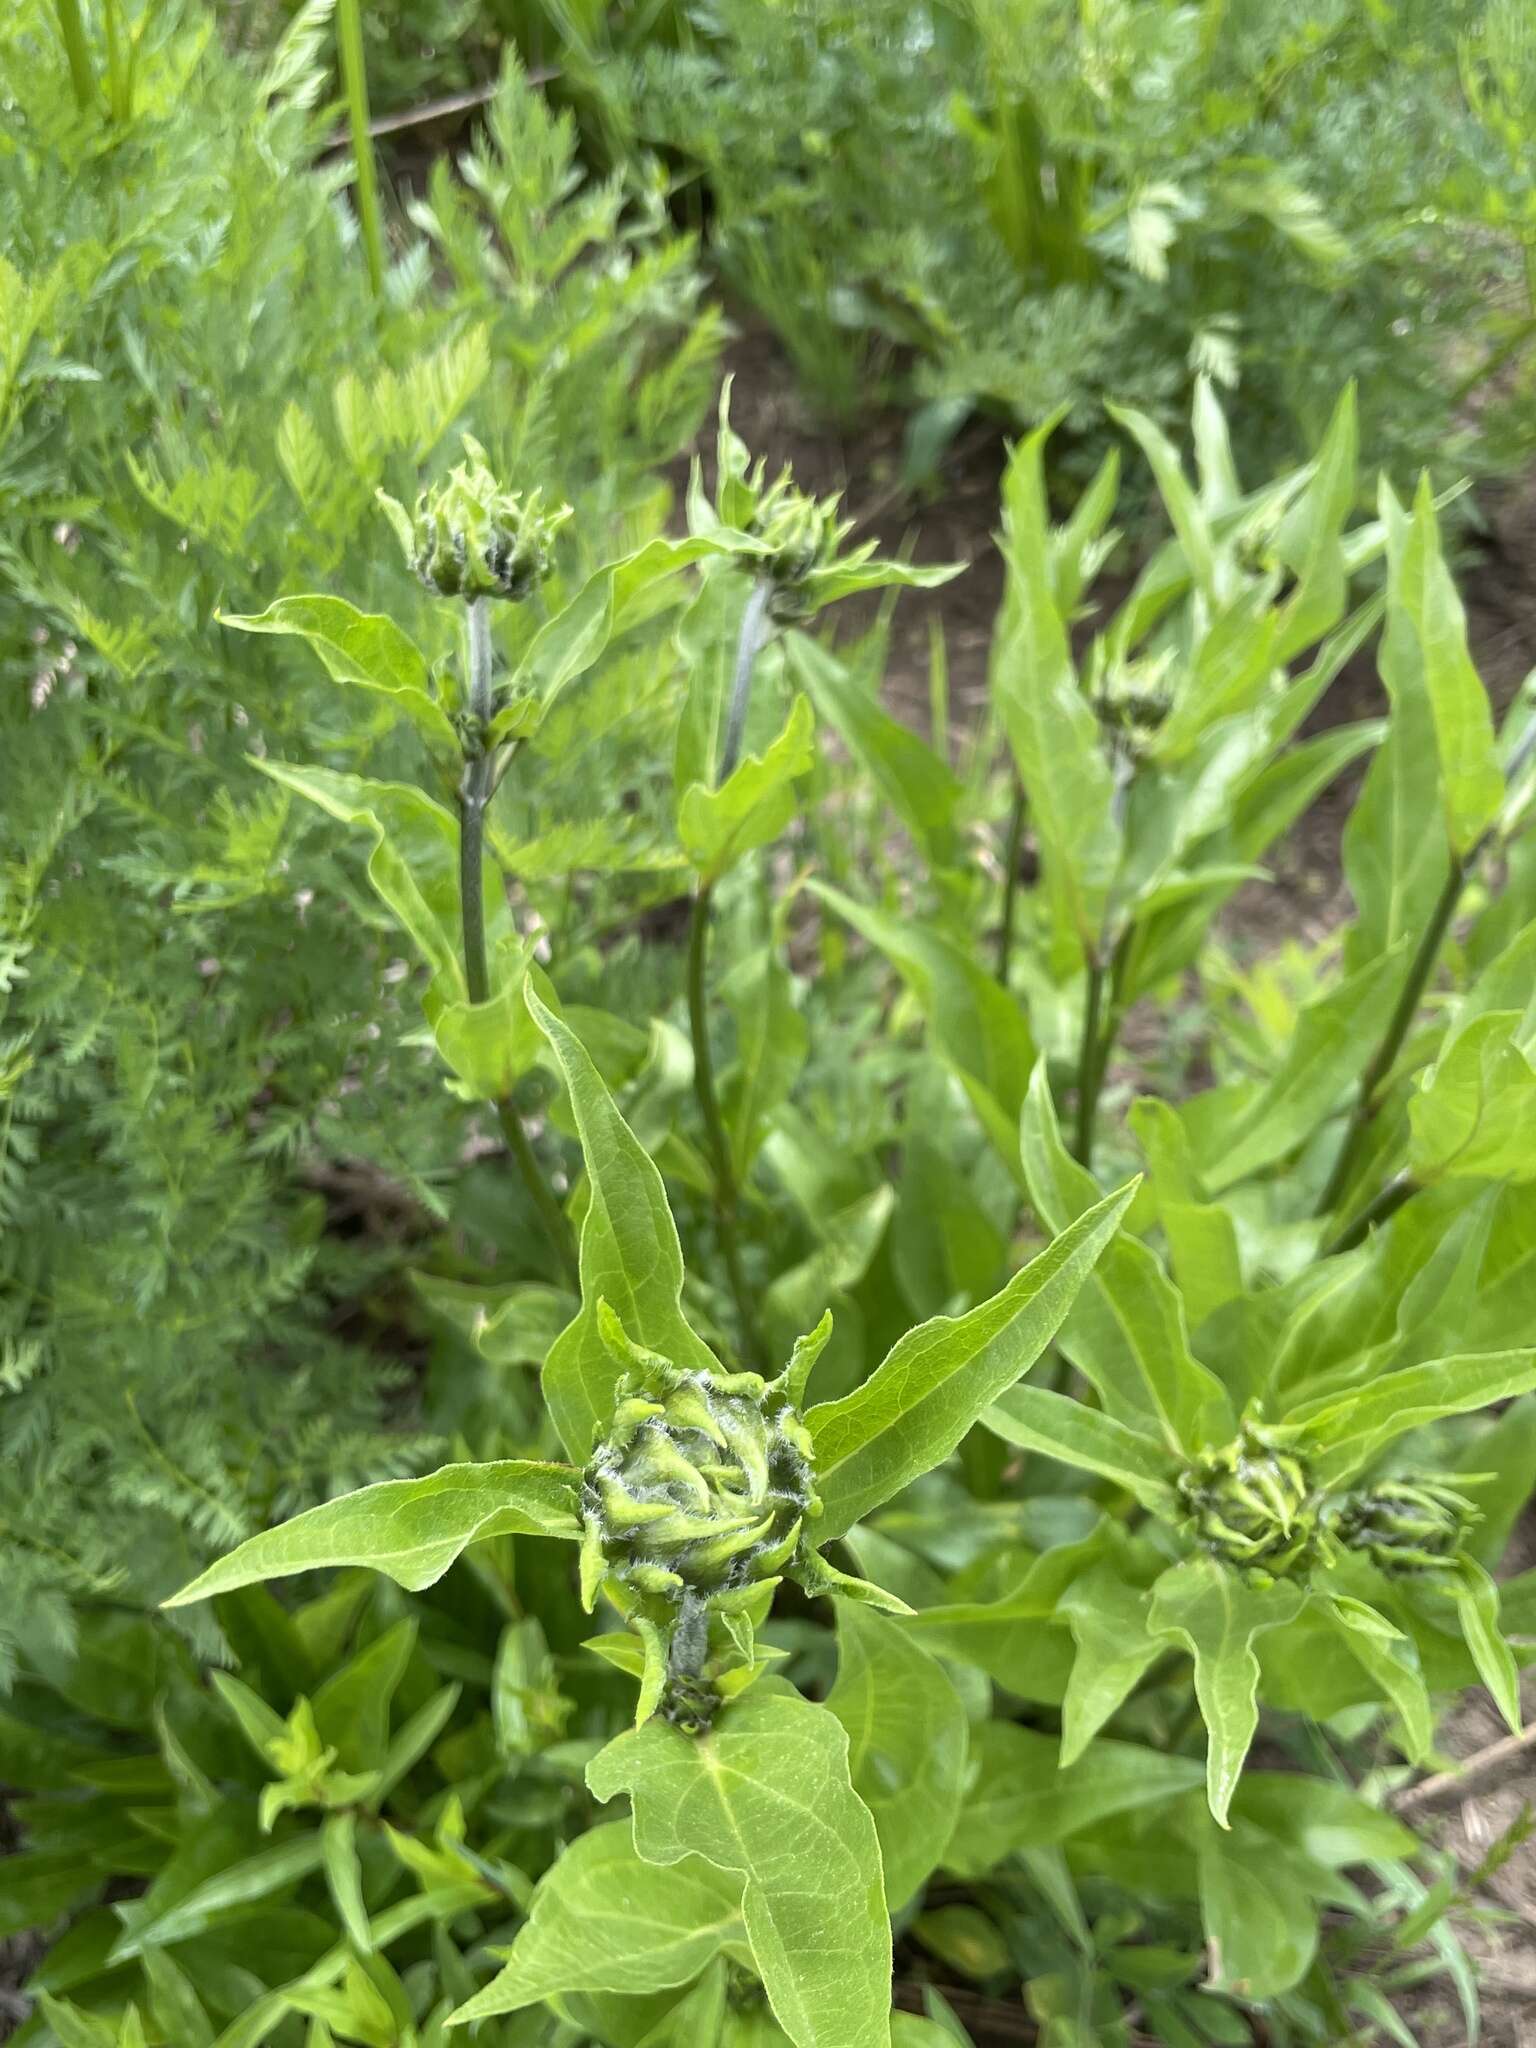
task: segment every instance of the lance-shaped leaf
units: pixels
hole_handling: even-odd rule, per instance
[[[594,1431],[610,1420],[620,1368],[598,1331],[598,1302],[605,1300],[631,1340],[686,1369],[718,1370],[719,1361],[688,1324],[681,1307],[684,1261],[660,1173],[625,1122],[580,1040],[529,986],[528,1009],[553,1050],[569,1094],[588,1175],[589,1200],[582,1222],[579,1251],[582,1306],[547,1354],[542,1381],[546,1402],[571,1457],[584,1461],[592,1447]]]
[[[1397,1716],[1404,1754],[1416,1765],[1427,1761],[1433,1746],[1435,1715],[1415,1644],[1375,1609],[1351,1596],[1330,1595],[1318,1604],[1321,1613]]]
[[[1467,1556],[1458,1561],[1453,1591],[1463,1635],[1479,1674],[1511,1731],[1518,1734],[1522,1727],[1519,1667],[1499,1625],[1500,1596],[1498,1584],[1479,1563]]]
[[[339,598],[320,593],[279,599],[259,615],[218,614],[220,623],[248,633],[302,637],[316,652],[333,679],[361,686],[392,701],[417,727],[432,748],[447,759],[457,759],[461,751],[454,725],[431,692],[427,661],[406,634],[386,615],[364,613]]]
[[[1304,1589],[1282,1581],[1262,1587],[1251,1584],[1236,1571],[1211,1557],[1197,1557],[1170,1568],[1154,1585],[1148,1624],[1153,1634],[1180,1640],[1194,1657],[1196,1695],[1208,1734],[1206,1781],[1210,1811],[1223,1827],[1258,1721],[1257,1692],[1261,1666],[1252,1646],[1258,1634],[1296,1619],[1306,1601]]]
[[[782,730],[761,755],[748,755],[717,790],[699,782],[684,790],[678,808],[678,834],[685,851],[705,880],[714,881],[746,854],[774,839],[793,818],[795,810],[794,781],[814,766],[814,718],[808,698],[796,696]]]
[[[1185,566],[1197,590],[1210,601],[1218,597],[1219,561],[1211,525],[1186,476],[1177,452],[1165,434],[1147,416],[1132,408],[1109,405],[1109,415],[1135,439],[1152,470],[1184,558]]]
[[[1181,1463],[1164,1444],[1105,1413],[1069,1397],[1043,1388],[1016,1385],[990,1406],[982,1419],[990,1431],[1017,1447],[1086,1470],[1119,1485],[1150,1512],[1164,1520],[1175,1520],[1181,1512],[1173,1484]]]
[[[838,1676],[825,1704],[847,1730],[852,1785],[872,1813],[880,1840],[888,1903],[894,1911],[905,1904],[938,1863],[955,1825],[966,1764],[968,1727],[964,1705],[942,1666],[897,1623],[847,1599],[837,1602]]]
[[[1222,1205],[1206,1201],[1195,1170],[1187,1131],[1172,1104],[1147,1096],[1132,1104],[1129,1114],[1131,1128],[1147,1158],[1150,1184],[1169,1249],[1170,1262],[1192,1326],[1198,1327],[1208,1315],[1245,1292],[1241,1255],[1234,1219]]]
[[[1504,777],[1499,764],[1489,698],[1468,652],[1465,611],[1443,556],[1433,495],[1427,474],[1421,477],[1410,521],[1404,526],[1383,482],[1384,517],[1388,532],[1388,605],[1401,611],[1415,635],[1434,724],[1447,826],[1453,851],[1460,857],[1468,854],[1496,815],[1504,797]]]
[[[728,1941],[744,1941],[740,1879],[692,1855],[662,1869],[637,1854],[629,1821],[597,1826],[571,1843],[540,1882],[525,1922],[505,1956],[507,1966],[492,1982],[455,2011],[450,2024],[459,2025],[514,2011],[565,1992],[610,1991],[640,1996],[690,1983]]]
[[[1471,1412],[1536,1388],[1536,1348],[1446,1357],[1379,1375],[1363,1387],[1309,1401],[1287,1413],[1285,1425],[1301,1430],[1317,1481],[1334,1487],[1362,1469],[1398,1436],[1441,1417]]]
[[[1097,720],[1080,687],[1073,663],[1066,621],[1057,605],[1051,570],[1050,532],[1043,473],[1043,446],[1054,422],[1049,422],[1017,445],[1004,480],[1003,552],[1008,578],[992,650],[989,688],[1002,720],[1028,799],[1032,825],[1041,848],[1045,883],[1058,917],[1052,924],[1066,944],[1059,966],[1069,969],[1077,951],[1097,945],[1109,885],[1119,856],[1119,834],[1111,811],[1113,776],[1101,750]]]
[[[1234,1420],[1223,1384],[1190,1353],[1182,1298],[1150,1247],[1124,1234],[1107,1247],[1072,1318],[1064,1348],[1094,1384],[1108,1414],[1173,1449],[1188,1453],[1230,1434]],[[1101,1198],[1097,1182],[1063,1145],[1043,1058],[1033,1072],[1020,1124],[1021,1154],[1032,1200],[1046,1226],[1057,1231]]]
[[[1077,1651],[1062,1708],[1061,1768],[1072,1766],[1167,1646],[1165,1640],[1153,1635],[1147,1624],[1147,1589],[1129,1583],[1108,1558],[1092,1567],[1065,1590],[1058,1606],[1076,1641]]]
[[[1536,1177],[1536,1068],[1530,1056],[1536,1036],[1531,1020],[1518,1010],[1494,1010],[1472,1018],[1445,1046],[1409,1104],[1410,1140],[1408,1171],[1420,1185],[1442,1178],[1530,1180]]]
[[[805,1419],[816,1453],[817,1486],[825,1510],[814,1526],[817,1544],[828,1542],[950,1454],[985,1410],[1032,1366],[1055,1335],[1134,1194],[1134,1182],[1079,1217],[989,1301],[957,1318],[937,1317],[903,1336],[870,1378],[846,1398],[814,1407]]]
[[[875,1821],[850,1784],[847,1732],[830,1712],[767,1680],[719,1714],[712,1729],[694,1738],[658,1717],[616,1739],[588,1766],[588,1786],[601,1802],[627,1792],[633,1807],[635,1844],[645,1860],[665,1867],[696,1856],[743,1879],[742,1913],[753,1958],[778,2022],[798,2048],[889,2048],[891,1945]]]
[[[576,1539],[576,1473],[567,1467],[528,1461],[449,1465],[420,1478],[381,1482],[320,1505],[247,1540],[163,1604],[171,1608],[257,1582],[315,1569],[351,1566],[378,1570],[413,1592],[435,1583],[470,1543],[505,1533]]]
[[[859,903],[826,884],[811,884],[814,893],[891,961],[919,1005],[930,1030],[933,1047],[962,1083],[983,1127],[1012,1171],[1016,1172],[1018,1120],[1035,1055],[1022,1007],[966,952],[937,930]]]
[[[1287,513],[1276,536],[1276,551],[1295,578],[1295,587],[1283,607],[1278,659],[1287,663],[1329,631],[1343,614],[1348,582],[1341,534],[1355,504],[1358,437],[1355,389],[1351,383],[1339,399],[1307,487]]]

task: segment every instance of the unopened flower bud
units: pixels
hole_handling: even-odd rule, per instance
[[[428,588],[444,597],[497,597],[516,602],[525,599],[551,573],[554,537],[570,515],[570,506],[544,507],[538,490],[526,496],[501,490],[478,442],[465,435],[466,462],[455,467],[446,481],[419,494],[414,516],[384,492],[378,494],[409,561]]]
[[[1247,1421],[1232,1444],[1202,1453],[1178,1480],[1180,1494],[1189,1510],[1194,1535],[1205,1548],[1229,1564],[1268,1580],[1296,1572],[1311,1559],[1318,1534],[1318,1503],[1302,1460],[1289,1448],[1284,1433]]]
[[[1471,1528],[1481,1519],[1477,1506],[1441,1479],[1423,1478],[1412,1481],[1388,1477],[1347,1496],[1334,1516],[1333,1534],[1344,1548],[1366,1555],[1382,1571],[1395,1576],[1442,1570],[1455,1564]]]

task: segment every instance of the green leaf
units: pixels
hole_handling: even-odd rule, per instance
[[[888,1905],[895,1911],[907,1902],[938,1863],[956,1822],[966,1761],[968,1728],[964,1704],[940,1664],[894,1621],[844,1599],[837,1604],[838,1674],[825,1706],[847,1729],[852,1786],[872,1813],[880,1840]]]
[[[1410,1762],[1422,1765],[1432,1753],[1436,1717],[1414,1642],[1387,1624],[1382,1629],[1383,1618],[1350,1597],[1333,1596],[1322,1601],[1319,1609],[1397,1717],[1404,1753]]]
[[[688,1369],[718,1369],[718,1361],[688,1323],[681,1307],[684,1261],[660,1173],[625,1122],[580,1040],[529,986],[528,1007],[552,1049],[567,1088],[586,1165],[589,1195],[580,1233],[581,1309],[549,1350],[542,1379],[545,1400],[570,1456],[585,1461],[596,1430],[610,1419],[620,1369],[597,1329],[597,1303],[605,1300],[632,1341]]]
[[[250,1538],[163,1604],[178,1607],[232,1588],[315,1569],[354,1565],[378,1570],[413,1592],[436,1582],[468,1544],[501,1534],[527,1534],[576,1539],[576,1474],[567,1467],[529,1461],[450,1465],[422,1478],[380,1482],[306,1511],[288,1522]]]
[[[982,1418],[986,1427],[1004,1440],[1026,1450],[1093,1473],[1121,1487],[1151,1513],[1167,1522],[1178,1519],[1180,1503],[1171,1483],[1178,1470],[1178,1461],[1155,1439],[1084,1403],[1046,1389],[1018,1385],[995,1401]]]
[[[1489,698],[1468,652],[1465,611],[1442,553],[1433,493],[1426,473],[1421,479],[1406,532],[1388,514],[1388,607],[1399,609],[1415,633],[1435,729],[1447,826],[1453,851],[1458,857],[1468,855],[1498,812],[1504,798],[1504,779],[1498,758]]]
[[[1407,1170],[1422,1185],[1444,1177],[1536,1180],[1536,1070],[1528,1051],[1534,1036],[1530,1018],[1517,1010],[1494,1010],[1474,1017],[1449,1040],[1421,1081],[1408,1109],[1411,1134]]]
[[[1286,1424],[1300,1429],[1310,1441],[1312,1463],[1319,1482],[1335,1486],[1363,1468],[1399,1435],[1443,1417],[1473,1411],[1536,1388],[1536,1349],[1465,1355],[1434,1360],[1379,1375],[1365,1386],[1307,1401],[1286,1414]]]
[[[818,1544],[828,1542],[950,1454],[983,1412],[1033,1365],[1054,1336],[1136,1191],[1133,1183],[1098,1203],[1047,1246],[991,1300],[957,1318],[936,1317],[901,1338],[870,1378],[847,1397],[812,1408],[805,1419],[816,1453],[817,1485],[825,1509],[816,1526]]]
[[[807,691],[819,717],[834,729],[861,762],[932,868],[950,866],[957,858],[956,814],[964,789],[945,761],[911,729],[885,711],[877,696],[878,676],[869,685],[827,648],[796,632],[784,642],[789,668],[797,683]]]
[[[811,572],[801,583],[800,592],[813,610],[820,610],[846,597],[886,588],[931,589],[950,581],[962,571],[963,564],[918,565],[885,559],[873,559],[860,562],[850,560]]]
[[[849,1782],[847,1734],[833,1714],[765,1681],[719,1714],[712,1730],[693,1738],[658,1718],[617,1738],[588,1767],[588,1784],[600,1802],[627,1791],[633,1804],[635,1843],[645,1861],[669,1867],[695,1855],[745,1880],[741,1907],[754,1960],[777,2019],[797,2048],[889,2048],[891,1946],[876,1825]]]
[[[371,1928],[362,1888],[362,1876],[356,1848],[356,1818],[350,1811],[327,1815],[321,1829],[323,1865],[330,1894],[340,1922],[348,1937],[361,1953],[368,1954],[374,1949]]]
[[[1056,1738],[1012,1723],[990,1721],[973,1734],[974,1766],[956,1829],[944,1859],[945,1867],[966,1878],[981,1877],[1018,1849],[1057,1844],[1113,1815],[1181,1799],[1201,1782],[1202,1770],[1195,1760],[1153,1751],[1136,1744],[1105,1739],[1091,1743],[1075,1766],[1062,1769]]]
[[[322,1860],[322,1846],[318,1834],[306,1834],[269,1846],[218,1871],[158,1911],[154,1908],[152,1894],[115,1944],[106,1960],[112,1966],[134,1959],[149,1945],[166,1947],[204,1932],[219,1917],[233,1908],[247,1906],[291,1888],[318,1869]]]
[[[388,1746],[390,1709],[395,1693],[405,1675],[416,1644],[417,1625],[413,1617],[404,1615],[330,1675],[312,1698],[316,1728],[324,1745],[336,1748],[341,1764],[349,1770],[374,1770],[382,1765]]]
[[[1105,407],[1111,418],[1135,438],[1153,472],[1190,575],[1197,590],[1209,601],[1217,600],[1217,560],[1209,523],[1190,485],[1176,449],[1153,421],[1135,409],[1111,404]]]
[[[1008,577],[991,653],[989,692],[1000,714],[1027,797],[1052,908],[1052,928],[1065,944],[1052,966],[1069,972],[1077,953],[1097,948],[1109,886],[1119,857],[1119,834],[1111,811],[1113,776],[1100,748],[1098,723],[1079,685],[1072,659],[1066,620],[1058,608],[1052,580],[1042,453],[1050,422],[1022,441],[1014,451],[1004,481],[1002,549]]]
[[[1292,1988],[1306,1974],[1318,1942],[1317,1906],[1286,1864],[1277,1865],[1273,1844],[1247,1831],[1234,1835],[1208,1825],[1201,1833],[1199,1856],[1201,1907],[1207,1935],[1212,1987],[1255,1999],[1271,1999]]]
[[[811,883],[811,890],[892,962],[922,1010],[936,1052],[960,1079],[985,1130],[1012,1172],[1016,1170],[1018,1121],[1036,1052],[1021,1007],[972,956],[940,932],[910,918],[896,916],[859,903],[826,884]]]
[[[1125,1233],[1108,1246],[1068,1324],[1062,1347],[1096,1387],[1108,1416],[1185,1454],[1230,1434],[1234,1421],[1224,1387],[1190,1352],[1182,1300],[1151,1248]],[[1097,1182],[1067,1151],[1061,1139],[1044,1059],[1034,1069],[1020,1123],[1021,1157],[1033,1204],[1048,1228],[1059,1231],[1101,1197]]]
[[[720,983],[720,993],[736,1022],[736,1059],[721,1081],[722,1108],[731,1138],[737,1184],[744,1183],[776,1109],[788,1098],[810,1050],[807,1022],[794,1004],[793,981],[772,943],[741,957]]]
[[[747,853],[775,839],[795,815],[794,779],[808,773],[814,763],[814,718],[809,699],[796,695],[783,730],[761,755],[748,754],[718,789],[697,782],[682,792],[678,812],[678,832],[683,848],[704,879],[712,883]]]
[[[1222,1205],[1207,1201],[1197,1178],[1188,1133],[1172,1104],[1145,1096],[1132,1104],[1128,1115],[1131,1128],[1147,1159],[1150,1188],[1168,1244],[1170,1262],[1192,1326],[1198,1328],[1208,1315],[1245,1292],[1238,1236],[1232,1217]]]
[[[1257,1690],[1261,1670],[1252,1646],[1257,1634],[1293,1621],[1305,1603],[1305,1591],[1285,1582],[1258,1588],[1212,1557],[1198,1557],[1169,1568],[1153,1586],[1148,1626],[1153,1634],[1180,1640],[1194,1656],[1196,1695],[1208,1733],[1207,1792],[1211,1812],[1222,1827],[1258,1722]]]
[[[148,1947],[142,1952],[141,1964],[150,1989],[150,2011],[166,2040],[177,2043],[177,2048],[213,2048],[214,2029],[190,1979],[170,1956],[158,1948]]]
[[[1332,628],[1344,613],[1348,581],[1341,533],[1355,505],[1358,434],[1355,389],[1351,383],[1339,399],[1307,487],[1287,513],[1276,536],[1275,551],[1295,578],[1295,587],[1283,606],[1276,658],[1288,663]]]
[[[1057,1607],[1071,1630],[1078,1648],[1062,1707],[1061,1768],[1071,1768],[1167,1646],[1149,1630],[1147,1589],[1128,1583],[1113,1562],[1105,1558],[1073,1581],[1063,1593]]]
[[[460,2025],[523,2008],[565,1991],[607,1991],[643,1995],[690,1983],[726,1942],[744,1940],[740,1879],[691,1854],[661,1869],[637,1855],[630,1821],[620,1821],[591,1829],[568,1845],[541,1881],[498,1977],[452,2014],[450,2024]]]
[[[410,719],[437,753],[452,761],[461,757],[461,747],[453,724],[431,692],[426,659],[394,621],[385,615],[361,613],[343,599],[319,593],[278,599],[259,616],[218,614],[219,622],[247,633],[300,636],[310,644],[335,680],[359,685],[390,699]]]
[[[1358,1080],[1384,1030],[1399,992],[1403,963],[1395,951],[1374,960],[1306,1004],[1300,1012],[1289,1047],[1276,1070],[1243,1114],[1222,1128],[1201,1163],[1204,1181],[1213,1195],[1278,1162],[1310,1138],[1321,1121],[1333,1110],[1350,1084]]]
[[[1462,1633],[1480,1676],[1512,1733],[1519,1734],[1522,1728],[1519,1667],[1499,1625],[1500,1595],[1498,1585],[1481,1565],[1466,1556],[1458,1561],[1453,1590]]]

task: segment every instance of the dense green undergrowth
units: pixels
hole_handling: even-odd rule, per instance
[[[20,2040],[46,2048],[424,2048],[460,2037],[502,2048],[923,2048],[1034,2035],[1051,2047],[1413,2041],[1404,1993],[1475,2039],[1478,1990],[1461,1932],[1518,1827],[1469,1872],[1393,1817],[1393,1794],[1438,1760],[1441,1714],[1479,1681],[1517,1728],[1536,1582],[1496,1578],[1536,1470],[1536,1016],[1535,697],[1496,719],[1470,656],[1431,479],[1406,495],[1360,463],[1360,394],[1338,387],[1294,466],[1249,466],[1209,376],[1171,437],[1143,406],[1116,404],[1103,466],[1053,507],[1053,415],[1011,452],[999,525],[1006,574],[981,722],[951,731],[940,635],[924,736],[880,702],[890,610],[852,630],[847,599],[946,581],[946,566],[887,561],[720,427],[678,506],[654,480],[706,407],[720,330],[648,177],[582,178],[575,129],[509,69],[472,152],[392,223],[380,293],[319,145],[327,15],[304,12],[262,70],[222,54],[198,10],[86,17],[86,93],[40,0],[3,30],[19,118],[6,139],[0,586],[6,725],[3,1410],[0,1767],[23,1839],[0,1887],[0,1932],[47,1934]],[[1221,915],[1320,796],[1353,772],[1340,924],[1235,950]],[[1370,658],[1385,714],[1338,724],[1329,689]],[[1124,588],[1117,511],[1157,526]]]

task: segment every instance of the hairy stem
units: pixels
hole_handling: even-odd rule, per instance
[[[377,175],[370,125],[367,79],[361,20],[360,0],[337,0],[337,25],[339,64],[347,106],[355,175],[356,200],[370,283],[376,298],[382,296],[384,280],[384,252]]]
[[[695,895],[691,920],[688,971],[688,1002],[694,1061],[694,1088],[705,1130],[713,1173],[717,1223],[727,1275],[737,1314],[743,1356],[749,1367],[760,1368],[765,1355],[741,1261],[738,1228],[738,1192],[729,1137],[719,1104],[708,1025],[707,1000],[707,956],[712,891],[709,883],[701,883]]]
[[[492,711],[492,649],[487,598],[476,598],[469,607],[469,642],[468,708],[474,729],[476,750],[467,763],[460,788],[460,869],[462,934],[466,989],[472,1004],[484,1003],[490,994],[485,928],[483,867],[486,812],[495,787],[494,760],[482,737]],[[525,1187],[554,1250],[567,1283],[574,1288],[579,1282],[578,1263],[567,1218],[543,1173],[519,1113],[508,1096],[493,1104],[500,1126]]]
[[[77,106],[82,112],[90,107],[95,97],[95,81],[84,24],[78,0],[54,0],[57,20],[70,74],[72,87]]]
[[[725,782],[733,772],[739,759],[749,709],[752,674],[756,659],[766,642],[772,626],[767,613],[774,585],[769,577],[760,575],[753,583],[742,618],[733,673],[723,750],[719,770],[719,783]]]
[[[1016,777],[1004,853],[1005,872],[1003,900],[996,961],[996,978],[1004,988],[1008,987],[1015,924],[1019,876],[1018,872],[1026,813],[1026,797],[1022,782]]]
[[[1374,1112],[1376,1094],[1393,1067],[1415,1017],[1463,889],[1474,854],[1464,859],[1453,857],[1446,882],[1421,935],[1388,1025],[1361,1079],[1336,1160],[1315,1212],[1323,1216],[1332,1210],[1347,1187]]]

